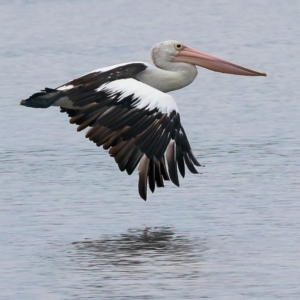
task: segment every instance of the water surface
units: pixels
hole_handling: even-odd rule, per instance
[[[240,1],[175,1],[114,1],[110,2],[88,1],[59,1],[43,2],[34,1],[1,1],[0,8],[2,30],[0,34],[1,103],[0,160],[0,252],[0,298],[9,299],[262,299],[299,299],[300,265],[299,245],[300,241],[299,200],[300,129],[299,81],[299,34],[300,4],[296,2],[252,1],[250,5]],[[202,70],[192,85],[173,93],[180,109],[182,121],[197,159],[206,166],[200,169],[201,175],[187,174],[179,189],[170,184],[150,195],[145,203],[137,194],[137,172],[130,176],[120,172],[107,153],[85,139],[57,108],[38,110],[19,106],[18,101],[45,87],[54,87],[96,68],[133,60],[150,61],[149,51],[153,44],[168,39],[178,39],[188,45],[267,73],[268,78],[251,78],[231,76]]]

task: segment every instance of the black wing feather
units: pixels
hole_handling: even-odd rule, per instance
[[[135,91],[124,96],[122,92],[106,89],[104,85],[110,82],[122,79],[132,78],[136,79],[136,75],[147,68],[143,63],[134,63],[103,72],[96,71],[69,82],[64,85],[70,85],[74,87],[63,91],[65,96],[73,103],[74,108],[70,109],[61,106],[61,112],[66,112],[70,118],[70,122],[78,125],[77,131],[90,127],[85,136],[98,145],[109,150],[109,154],[113,157],[121,170],[131,174],[139,163],[139,192],[141,197],[146,200],[147,196],[147,184],[153,193],[156,187],[164,187],[164,180],[170,180],[179,187],[178,170],[183,178],[185,174],[185,164],[192,173],[198,173],[194,166],[200,166],[192,152],[188,139],[180,121],[180,114],[175,110],[165,113],[156,108],[135,108],[142,100],[135,96]],[[165,163],[165,156],[167,158],[168,172]]]

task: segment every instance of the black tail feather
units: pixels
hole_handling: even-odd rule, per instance
[[[53,104],[55,102],[62,96],[62,92],[55,89],[46,88],[40,92],[34,94],[27,99],[21,101],[20,104],[21,105],[29,107],[38,108],[47,108]]]

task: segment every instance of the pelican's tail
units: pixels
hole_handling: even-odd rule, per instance
[[[55,89],[46,88],[40,92],[34,94],[27,99],[21,101],[20,104],[28,107],[39,108],[47,108],[53,104],[55,102],[62,97],[62,91],[59,91]]]

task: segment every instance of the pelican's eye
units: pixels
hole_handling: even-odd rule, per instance
[[[175,49],[179,51],[183,49],[184,47],[184,45],[179,43],[178,43],[174,45]]]

